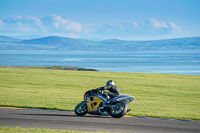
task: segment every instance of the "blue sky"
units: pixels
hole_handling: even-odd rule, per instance
[[[176,38],[200,36],[200,0],[0,0],[0,35],[12,36],[26,39],[47,36],[58,36],[75,38],[94,39],[110,39],[133,40],[155,40],[172,38]]]

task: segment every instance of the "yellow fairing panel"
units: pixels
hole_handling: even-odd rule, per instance
[[[102,102],[98,97],[94,96],[94,98],[92,95],[91,97],[87,99],[87,102],[88,112],[95,111],[97,111],[97,106],[98,108],[101,102]]]

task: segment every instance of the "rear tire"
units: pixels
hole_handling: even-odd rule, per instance
[[[87,103],[86,105],[85,101],[84,101],[80,103],[75,107],[75,114],[78,116],[82,116],[88,113],[87,107]]]
[[[111,108],[110,111],[110,115],[114,118],[119,118],[124,116],[127,112],[127,106],[123,103],[120,102],[115,104],[114,103],[115,107]]]

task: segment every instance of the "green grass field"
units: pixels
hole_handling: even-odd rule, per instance
[[[17,127],[13,128],[7,127],[0,127],[0,133],[111,133],[109,132],[96,132],[92,131],[94,132],[85,131],[81,131],[69,130],[65,130],[51,129],[35,128],[25,128]]]
[[[200,121],[200,76],[164,74],[131,73],[84,71],[76,71],[56,70],[44,69],[22,68],[0,68],[0,106],[30,107],[33,108],[44,108],[64,110],[73,110],[78,103],[82,101],[84,92],[90,89],[94,89],[105,85],[106,81],[112,79],[120,89],[121,94],[126,94],[134,96],[135,100],[127,106],[133,110],[127,114],[137,116],[167,117],[165,118],[185,119],[196,120]]]

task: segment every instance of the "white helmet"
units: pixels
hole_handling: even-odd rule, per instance
[[[108,86],[115,85],[114,81],[110,80],[108,82],[107,80],[106,86]]]

